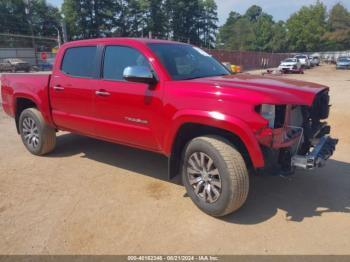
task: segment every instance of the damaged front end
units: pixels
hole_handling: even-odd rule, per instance
[[[296,105],[260,105],[255,108],[256,112],[268,121],[268,127],[262,129],[256,134],[263,151],[265,159],[265,166],[261,173],[288,174],[293,173],[296,167],[308,170],[324,166],[326,160],[330,158],[335,150],[338,140],[334,139],[329,136],[331,128],[324,120],[328,118],[330,108],[329,101],[328,88],[317,94],[313,102],[312,106]]]

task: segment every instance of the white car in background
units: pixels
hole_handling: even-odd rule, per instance
[[[302,69],[303,68],[309,69],[311,68],[311,64],[308,56],[306,55],[298,54],[300,55],[296,55],[294,58],[298,59],[300,61]]]
[[[290,73],[288,72],[295,73],[303,73],[302,66],[300,62],[297,58],[288,58],[284,60],[283,60],[279,66],[278,69],[283,72],[286,73]]]

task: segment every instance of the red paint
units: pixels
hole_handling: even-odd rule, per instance
[[[256,105],[269,104],[311,105],[316,94],[327,87],[311,83],[289,80],[276,77],[266,77],[243,74],[219,77],[212,77],[181,81],[173,81],[159,61],[146,44],[150,42],[164,42],[160,40],[128,39],[109,38],[105,39],[86,40],[67,43],[60,48],[57,55],[52,75],[2,74],[2,97],[4,111],[13,117],[15,115],[17,98],[26,98],[32,100],[43,114],[46,121],[58,129],[70,131],[106,140],[162,153],[169,156],[178,130],[183,124],[192,123],[207,125],[227,130],[239,136],[245,145],[256,168],[264,166],[264,160],[259,144],[269,143],[272,133],[267,130],[267,121],[253,110]],[[151,90],[146,84],[79,78],[67,76],[60,71],[61,60],[67,47],[74,47],[84,45],[123,45],[132,47],[137,49],[146,56],[153,67],[159,79],[158,84]],[[107,97],[94,95],[97,90],[108,91],[111,95]],[[147,123],[135,123],[129,118],[144,120]],[[63,87],[64,91],[53,90],[55,86]]]

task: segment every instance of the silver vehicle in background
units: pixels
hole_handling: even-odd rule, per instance
[[[296,58],[288,58],[282,61],[278,68],[279,70],[285,73],[303,73],[302,67],[300,61]]]
[[[350,57],[348,57],[342,56],[344,57],[339,57],[337,60],[336,65],[336,69],[350,69]]]
[[[29,72],[31,68],[31,65],[27,62],[17,58],[6,58],[8,59],[4,59],[0,64],[0,72],[5,71],[9,71],[14,73],[18,71],[20,71]]]
[[[311,56],[312,62],[315,66],[319,66],[320,64],[320,62],[321,60],[319,55],[315,55],[315,54]]]
[[[298,59],[300,61],[302,69],[303,68],[310,69],[311,67],[311,65],[308,55],[298,54],[299,55],[295,55],[294,58]]]

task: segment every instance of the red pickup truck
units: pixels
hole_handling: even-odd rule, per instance
[[[297,168],[311,169],[322,166],[332,154],[338,141],[329,136],[330,128],[324,120],[329,116],[329,89],[321,85],[284,79],[276,77],[264,77],[245,74],[232,75],[226,68],[204,51],[192,45],[168,41],[124,38],[108,38],[71,42],[63,45],[58,52],[52,74],[5,74],[1,76],[3,108],[7,114],[15,118],[17,129],[25,146],[34,155],[45,155],[55,148],[57,130],[63,130],[164,154],[169,160],[169,179],[181,173],[183,183],[189,196],[200,209],[213,216],[223,216],[240,208],[247,198],[249,187],[249,174],[273,173],[278,174],[290,174]]]

